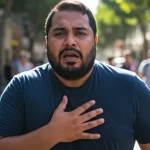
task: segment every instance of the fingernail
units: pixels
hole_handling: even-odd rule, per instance
[[[103,112],[103,110],[104,109],[101,108],[97,109],[99,112]]]
[[[63,99],[66,99],[66,95],[65,96],[64,94]]]
[[[102,123],[103,123],[106,121],[102,118],[98,120]]]
[[[100,138],[100,134],[98,134],[97,133],[96,138]]]
[[[90,101],[92,104],[95,104],[96,102],[97,101],[94,100]]]

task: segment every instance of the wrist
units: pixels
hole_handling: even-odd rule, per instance
[[[59,133],[58,135],[57,131],[54,126],[50,123],[49,124],[45,126],[47,137],[49,139],[50,143],[53,143],[55,145],[61,142],[59,137]]]

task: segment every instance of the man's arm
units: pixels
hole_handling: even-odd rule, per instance
[[[142,150],[150,150],[150,143],[148,144],[139,144],[139,145],[141,149]]]
[[[135,131],[135,135],[136,139],[138,142],[141,149],[142,150],[150,150],[150,120],[149,116],[150,112],[150,91],[146,84],[138,78],[139,79],[134,81],[136,81],[134,85],[135,90],[134,92],[134,96],[136,104],[136,114]]]
[[[143,73],[143,72],[138,72],[138,75],[142,80],[144,76]]]
[[[11,137],[3,138],[1,136],[0,143],[0,149],[3,150],[36,150],[34,149],[41,150],[48,150],[52,148],[53,146],[57,144],[57,137],[56,139],[54,131],[49,128],[50,129],[46,129],[49,127],[45,126],[39,129],[24,135]],[[49,132],[46,131],[50,130],[49,131]],[[50,133],[52,134],[49,134]]]
[[[142,80],[145,75],[144,73],[145,71],[146,61],[145,60],[141,62],[138,69],[138,75]]]
[[[58,107],[55,111],[51,120],[48,124],[34,131],[24,135],[11,137],[3,138],[0,141],[0,150],[36,150],[48,150],[58,143],[63,142],[71,142],[80,139],[99,139],[100,135],[95,133],[93,134],[83,132],[85,131],[98,126],[104,123],[104,119],[98,119],[93,121],[87,122],[90,120],[100,114],[103,113],[103,109],[97,109],[87,113],[83,114],[84,112],[95,104],[95,101],[91,101],[86,103],[81,106],[70,112],[65,112],[66,106],[68,102],[68,100],[66,96],[64,96],[62,101]]]

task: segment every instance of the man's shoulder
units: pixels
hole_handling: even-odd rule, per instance
[[[33,95],[33,90],[36,91],[40,91],[44,90],[41,88],[46,87],[46,86],[49,81],[50,75],[49,76],[50,68],[51,68],[49,64],[44,64],[28,71],[23,72],[18,74],[14,76],[6,88],[6,90],[11,89],[18,89],[16,90],[20,92],[18,93],[21,93],[25,95],[28,95],[30,92],[30,95]],[[39,93],[40,95],[40,92]]]
[[[48,76],[50,68],[51,68],[49,64],[47,63],[48,64],[44,64],[36,67],[28,71],[23,72],[16,75],[15,74],[15,78],[17,78],[21,80],[23,79],[24,80],[40,80],[42,78],[46,78],[46,76]]]
[[[140,66],[145,67],[149,65],[150,65],[150,59],[147,59],[143,60],[140,64]]]
[[[98,61],[95,62],[96,66],[96,70],[102,74],[104,74],[105,77],[111,76],[112,78],[112,76],[121,77],[121,76],[132,77],[136,75],[137,74],[131,71],[127,70],[117,67],[109,65],[108,64],[102,63]]]
[[[100,80],[101,82],[99,83],[109,84],[111,87],[113,84],[113,88],[121,88],[121,87],[126,89],[127,90],[131,89],[130,90],[134,89],[136,85],[138,86],[142,86],[144,85],[142,80],[139,78],[135,72],[130,71],[123,69],[108,65],[109,64],[105,64],[100,62],[95,65],[97,65],[96,70],[97,70],[96,73],[97,75],[96,80]]]

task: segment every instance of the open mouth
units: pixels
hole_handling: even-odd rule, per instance
[[[77,55],[79,54],[73,51],[67,51],[63,53],[62,57],[67,58],[67,57],[78,58],[81,56]]]

